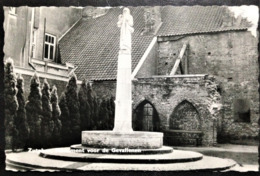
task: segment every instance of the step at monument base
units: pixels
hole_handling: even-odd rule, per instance
[[[84,146],[98,148],[118,148],[125,149],[123,148],[134,149],[157,149],[162,147],[163,145],[163,133],[159,132],[149,132],[139,131],[125,132],[103,131],[82,131],[82,140],[81,144]]]
[[[236,162],[230,159],[221,159],[223,158],[204,156],[201,153],[178,150],[174,150],[172,153],[160,154],[129,155],[98,154],[76,153],[70,151],[69,147],[64,148],[56,148],[43,150],[39,152],[32,152],[10,153],[6,154],[6,169],[30,170],[41,171],[116,171],[186,171],[219,171],[228,169],[236,165]]]
[[[122,155],[127,154],[137,155],[142,154],[160,154],[169,153],[173,152],[173,148],[172,147],[164,146],[160,148],[156,149],[132,149],[126,148],[122,149],[114,148],[96,148],[84,146],[80,144],[78,144],[70,146],[70,148],[72,152],[83,153],[95,153],[112,154],[118,154]]]

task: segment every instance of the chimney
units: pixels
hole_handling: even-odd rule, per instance
[[[155,7],[144,7],[144,23],[145,25],[142,34],[145,35],[151,35],[151,34],[155,35],[160,27],[162,23],[161,18],[161,7],[157,6],[153,6]]]

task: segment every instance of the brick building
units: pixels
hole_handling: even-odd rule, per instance
[[[155,131],[163,131],[165,142],[171,145],[212,145],[217,142],[234,142],[247,143],[258,137],[259,100],[258,87],[258,78],[259,70],[257,46],[258,38],[248,30],[252,25],[249,21],[241,16],[235,17],[234,13],[227,7],[212,6],[208,7],[176,7],[167,6],[163,7],[131,7],[130,11],[134,19],[134,32],[132,38],[133,120],[133,126],[134,130]],[[119,48],[119,29],[116,25],[119,16],[122,12],[122,8],[86,8],[82,9],[74,8],[34,8],[22,7],[17,9],[16,24],[10,13],[10,9],[4,10],[7,16],[5,26],[7,32],[5,40],[17,41],[14,49],[13,42],[6,42],[5,51],[7,57],[14,57],[16,69],[26,75],[36,69],[40,76],[49,78],[51,84],[61,85],[58,89],[63,90],[70,71],[74,70],[79,80],[86,79],[92,81],[92,86],[100,98],[115,96],[117,65],[117,59]],[[26,20],[28,30],[24,27],[23,39],[19,39],[7,33],[15,33],[18,27],[25,24],[17,21]],[[38,35],[35,50],[32,35]],[[25,12],[19,17],[19,10]],[[16,55],[11,55],[11,51],[16,51]],[[31,53],[31,55],[25,55],[24,51]],[[32,62],[33,68],[28,65]],[[61,18],[55,18],[58,14]],[[54,50],[50,52],[52,45]],[[50,53],[54,53],[52,59]],[[27,13],[26,18],[22,16]],[[45,35],[45,42],[42,40]],[[34,15],[30,15],[33,11]]]

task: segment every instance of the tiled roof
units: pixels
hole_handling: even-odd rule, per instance
[[[163,25],[159,31],[158,36],[168,36],[181,35],[201,33],[221,32],[226,31],[239,30],[243,30],[247,29],[247,25],[243,23],[238,25],[231,23],[236,20],[229,11],[227,7],[221,6],[204,6],[206,7],[198,6],[186,6],[178,7],[170,6],[166,6],[162,8],[162,19]],[[231,24],[225,24],[224,20],[225,20]]]
[[[68,62],[73,64],[78,67],[75,72],[79,79],[87,78],[93,80],[107,80],[116,79],[117,69],[117,60],[119,49],[119,44],[120,30],[117,26],[118,17],[122,12],[122,8],[110,8],[106,15],[93,19],[82,18],[60,41],[60,51],[62,62]],[[159,36],[166,36],[192,34],[216,32],[235,30],[243,30],[247,27],[239,25],[227,25],[223,23],[223,19],[229,20],[233,20],[226,7],[214,6],[203,7],[197,6],[188,7],[188,6],[177,7],[171,6],[165,6],[161,8],[162,20],[163,23],[157,34]],[[132,37],[132,71],[135,68],[152,40],[153,35],[141,35],[144,28],[144,7],[131,7],[130,10],[134,20],[134,28],[135,30]]]
[[[69,62],[73,64],[78,67],[75,72],[80,80],[84,78],[95,80],[107,80],[116,78],[117,70],[117,60],[118,58],[119,46],[120,28],[117,27],[118,17],[122,13],[122,9],[118,8],[110,8],[106,15],[99,17],[95,19],[82,19],[61,39],[60,44],[60,50],[61,54],[62,62]],[[134,32],[132,38],[132,70],[135,68],[142,56],[152,40],[153,35],[141,35],[141,33],[144,28],[144,11],[142,7],[136,8],[130,8],[131,13],[133,17],[134,23]]]

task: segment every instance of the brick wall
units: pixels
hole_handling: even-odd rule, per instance
[[[220,86],[223,106],[223,118],[221,122],[222,126],[221,133],[222,137],[227,140],[250,138],[256,138],[258,135],[258,127],[257,123],[259,116],[259,98],[258,89],[259,85],[258,81],[259,69],[257,43],[258,45],[258,39],[251,35],[251,33],[246,31],[239,31],[235,32],[228,32],[211,34],[193,35],[187,36],[175,41],[159,42],[158,74],[163,76],[168,69],[168,65],[173,66],[183,44],[187,42],[189,45],[188,51],[186,53],[189,62],[188,69],[190,74],[208,74],[215,75]],[[233,104],[236,99],[247,99],[250,103],[251,123],[239,122],[234,122],[234,111]]]
[[[169,130],[169,126],[170,118],[173,114],[175,107],[176,107],[185,100],[192,104],[194,106],[194,110],[197,111],[200,117],[201,123],[200,125],[203,135],[201,143],[204,146],[208,146],[213,145],[214,140],[213,135],[213,121],[212,116],[209,110],[209,107],[212,103],[211,98],[205,86],[205,82],[207,78],[204,76],[191,76],[187,77],[169,77],[147,78],[139,78],[132,83],[133,111],[141,103],[145,100],[149,101],[154,107],[158,113],[160,121],[160,131]],[[98,98],[108,98],[115,95],[116,91],[116,81],[94,81],[92,85],[94,91],[95,91]],[[192,137],[194,134],[188,136]],[[184,143],[181,144],[185,145]],[[186,124],[188,126],[190,125]]]
[[[96,94],[98,99],[106,98],[115,97],[116,93],[116,81],[110,80],[112,81],[94,81],[92,85],[92,87]]]
[[[209,94],[205,87],[205,81],[206,77],[202,76],[193,76],[189,77],[167,77],[145,78],[140,78],[133,82],[133,110],[141,103],[145,100],[151,103],[154,107],[158,113],[160,120],[160,127],[161,131],[165,131],[169,130],[169,125],[170,119],[173,114],[175,108],[181,103],[185,100],[192,104],[198,113],[199,113],[201,125],[201,130],[203,134],[202,141],[202,146],[208,146],[213,145],[213,121],[212,116],[208,108],[212,102]]]

